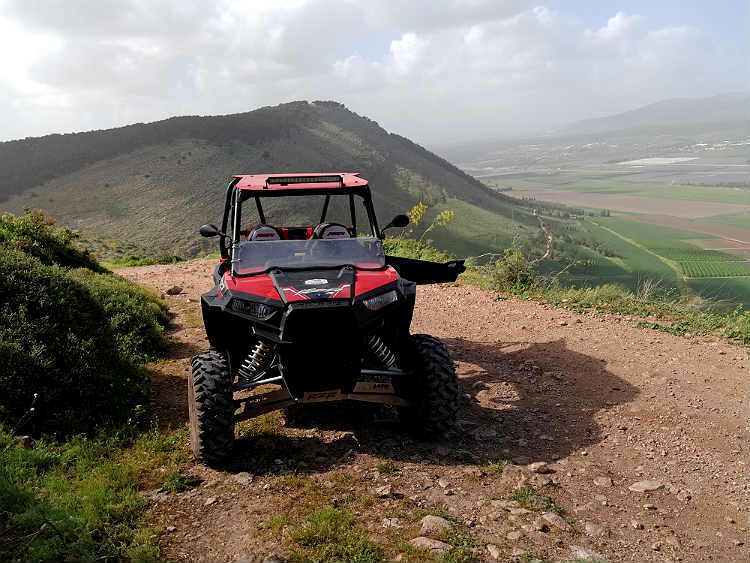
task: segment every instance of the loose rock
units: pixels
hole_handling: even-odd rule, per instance
[[[402,527],[398,518],[384,518],[382,521],[382,526],[385,528],[401,529]]]
[[[572,531],[572,526],[558,514],[554,512],[545,512],[540,516],[552,526],[559,529],[566,531]]]
[[[166,294],[171,295],[178,295],[182,292],[183,288],[175,285],[171,287],[166,290]]]
[[[599,487],[611,487],[613,486],[613,482],[611,478],[607,476],[601,476],[594,479],[594,484]]]
[[[207,506],[215,504],[219,501],[218,500],[216,497],[210,497],[205,501],[204,505]]]
[[[421,534],[424,536],[437,536],[442,535],[443,532],[451,528],[451,524],[447,519],[432,515],[427,515],[421,519],[420,523],[421,525]]]
[[[664,487],[663,483],[653,480],[644,480],[632,484],[629,488],[630,491],[637,492],[649,492],[658,490]]]
[[[543,474],[549,473],[553,473],[555,471],[545,462],[541,461],[539,462],[535,462],[528,465],[528,469],[536,473]]]
[[[166,530],[169,533],[173,533],[177,531],[177,528],[174,526],[168,526],[167,525]]]
[[[434,555],[439,555],[451,549],[450,545],[441,541],[430,538],[420,536],[409,541],[409,544],[416,548],[428,551]]]
[[[515,541],[519,540],[523,536],[522,532],[518,531],[512,531],[505,535],[508,540]]]
[[[486,549],[491,561],[498,562],[502,560],[501,556],[501,552],[497,545],[491,544],[487,544]]]
[[[392,485],[388,484],[375,489],[375,495],[380,498],[387,498],[393,496],[394,492]]]
[[[254,476],[247,472],[240,472],[234,475],[233,475],[226,480],[226,483],[233,484],[245,485],[249,485],[252,483]]]
[[[588,561],[607,561],[604,555],[593,550],[588,549],[579,546],[571,545],[571,552],[573,559],[577,560]]]
[[[604,526],[595,523],[589,522],[585,522],[585,531],[586,535],[590,536],[601,537],[608,537],[611,532],[609,529]]]

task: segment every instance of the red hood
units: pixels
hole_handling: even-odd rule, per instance
[[[303,277],[307,277],[303,285],[279,280],[279,290],[269,274],[255,275],[244,277],[233,277],[227,271],[219,289],[220,295],[224,289],[242,292],[273,300],[291,302],[328,298],[347,299],[352,298],[351,286],[352,277],[333,280],[318,277],[319,272],[310,271],[304,273]],[[355,270],[353,279],[354,283],[355,297],[369,292],[398,280],[398,274],[393,267],[389,266],[382,270]],[[311,283],[319,280],[327,283]],[[279,294],[283,291],[285,299]]]

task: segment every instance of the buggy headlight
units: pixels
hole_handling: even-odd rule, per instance
[[[396,290],[392,290],[383,294],[372,297],[363,301],[364,305],[370,310],[375,311],[380,309],[388,305],[397,301],[398,297]]]
[[[233,311],[243,314],[251,316],[264,321],[270,319],[276,311],[274,307],[261,303],[234,298],[231,300],[230,307]]]

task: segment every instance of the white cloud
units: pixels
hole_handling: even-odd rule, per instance
[[[0,111],[4,139],[60,131],[107,127],[183,114],[230,113],[297,99],[335,99],[393,130],[428,143],[516,133],[602,113],[618,111],[669,96],[710,94],[726,89],[742,89],[747,77],[731,75],[705,34],[686,26],[653,27],[646,16],[618,12],[599,28],[588,29],[570,15],[522,0],[445,0],[438,10],[434,1],[359,0],[298,0],[281,2],[222,0],[213,3],[196,0],[35,0],[0,0]]]

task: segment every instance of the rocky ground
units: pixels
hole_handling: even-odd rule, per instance
[[[383,557],[393,560],[433,559],[474,560],[748,561],[748,350],[713,338],[675,336],[635,326],[637,321],[611,314],[580,314],[524,300],[494,300],[495,294],[470,286],[421,286],[411,331],[430,333],[442,339],[454,358],[462,389],[458,429],[439,444],[413,440],[387,410],[339,405],[293,413],[276,413],[239,425],[236,458],[227,471],[215,471],[196,463],[188,471],[196,486],[179,493],[145,492],[154,500],[149,518],[162,531],[161,546],[169,559],[178,561],[249,561],[310,557],[309,546],[297,534],[299,521],[322,507],[344,507],[353,519],[349,525],[382,549]],[[171,360],[155,365],[152,408],[164,425],[183,429],[187,418],[185,382],[191,354],[207,347],[200,321],[199,294],[211,287],[211,261],[126,269],[119,273],[163,292],[177,284],[182,292],[166,297],[175,316],[173,335],[181,344]]]

